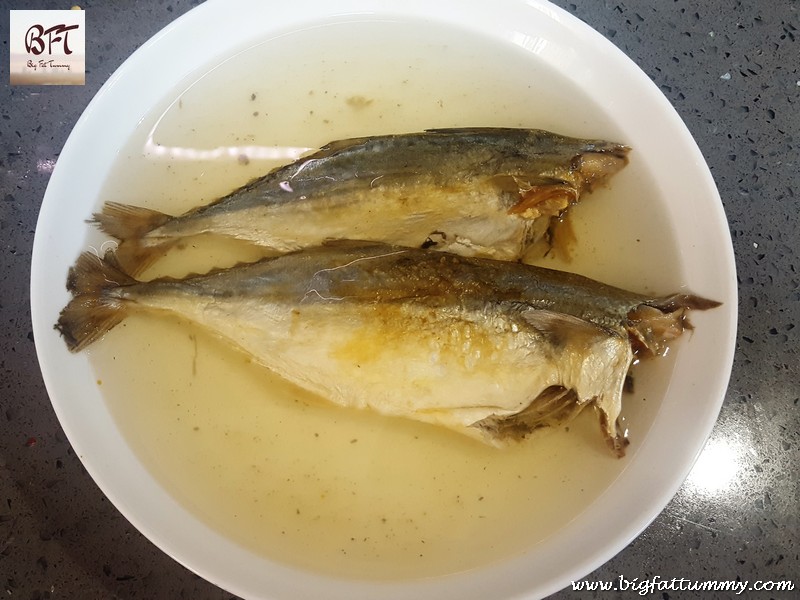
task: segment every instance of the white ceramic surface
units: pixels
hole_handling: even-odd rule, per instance
[[[668,503],[688,473],[715,422],[726,388],[733,357],[737,300],[733,252],[722,205],[700,151],[677,114],[645,74],[608,41],[572,16],[543,0],[437,1],[304,0],[272,4],[257,0],[210,0],[170,25],[132,55],[107,82],[79,120],[61,154],[47,190],[37,228],[33,255],[31,292],[34,333],[43,376],[57,415],[75,450],[98,485],[123,514],[160,548],[206,579],[247,599],[328,598],[354,600],[360,598],[534,598],[546,596],[587,574],[627,546]],[[425,20],[489,37],[499,44],[515,44],[530,52],[530,61],[542,61],[587,90],[599,105],[609,107],[609,114],[665,196],[675,200],[664,208],[677,237],[687,286],[701,293],[709,291],[725,305],[707,314],[677,358],[674,376],[655,423],[621,475],[598,500],[550,540],[504,562],[458,575],[401,583],[381,583],[338,580],[282,566],[248,552],[200,522],[167,494],[125,443],[103,401],[87,357],[70,354],[52,326],[69,297],[63,285],[68,268],[86,245],[86,218],[98,204],[100,191],[114,158],[142,116],[178,82],[197,68],[253,40],[265,39],[274,32],[306,27],[312,15],[315,22],[342,17]]]

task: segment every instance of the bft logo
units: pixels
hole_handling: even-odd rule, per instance
[[[12,85],[82,85],[85,81],[85,13],[81,10],[11,10],[10,15],[10,81]]]
[[[68,35],[70,31],[81,28],[78,24],[73,25],[59,24],[51,27],[45,30],[43,26],[39,24],[35,24],[28,29],[25,38],[25,46],[27,52],[38,56],[47,50],[48,55],[53,55],[53,45],[60,43],[63,49],[63,54],[68,55],[73,53],[68,44]],[[47,43],[45,46],[45,35]]]

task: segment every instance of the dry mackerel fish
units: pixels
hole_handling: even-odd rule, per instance
[[[375,243],[350,241],[331,243],[200,276],[139,282],[119,270],[112,254],[106,260],[85,252],[69,272],[68,287],[74,297],[62,312],[57,325],[71,351],[81,351],[133,312],[171,313],[198,324],[252,356],[259,363],[300,386],[342,406],[362,408],[446,426],[496,445],[523,437],[538,427],[565,423],[588,405],[596,409],[604,435],[613,451],[621,457],[628,442],[618,427],[624,381],[635,356],[656,356],[689,326],[687,311],[716,307],[717,302],[684,293],[653,297],[622,290],[577,275],[511,262]]]
[[[315,153],[274,170],[210,204],[174,217],[155,210],[110,202],[93,219],[103,231],[121,241],[117,256],[128,272],[136,275],[173,245],[197,235],[212,234],[241,239],[282,253],[320,244],[329,239],[359,239],[416,247],[427,247],[467,256],[483,256],[506,260],[520,259],[529,247],[546,236],[554,223],[585,193],[602,184],[627,164],[628,147],[612,142],[571,138],[540,130],[500,128],[435,129],[420,133],[365,137],[332,142]]]

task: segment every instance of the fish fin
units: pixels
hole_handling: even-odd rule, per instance
[[[493,440],[500,441],[521,441],[538,429],[548,427],[557,427],[565,425],[577,416],[588,404],[580,402],[575,390],[557,386],[551,386],[543,390],[523,411],[510,415],[492,415],[471,424]],[[608,415],[596,402],[594,406],[607,445],[618,458],[623,457],[630,442],[626,436],[620,433],[619,423],[615,421],[614,427],[609,427]]]
[[[525,322],[544,335],[557,355],[556,359],[569,373],[570,384],[565,383],[565,387],[574,390],[576,407],[572,416],[576,415],[582,407],[593,404],[599,415],[601,428],[608,444],[618,457],[623,457],[627,443],[625,435],[618,426],[625,380],[633,357],[629,340],[617,332],[574,316],[546,310],[528,308],[520,313]]]
[[[578,201],[578,192],[573,186],[566,184],[554,184],[550,185],[538,185],[527,188],[519,187],[520,200],[508,209],[508,214],[515,215],[528,219],[535,219],[542,216],[551,217],[557,217]]]
[[[619,423],[619,419],[615,419],[612,427],[610,422],[608,413],[599,405],[595,403],[595,410],[599,417],[600,423],[607,445],[619,459],[625,456],[626,450],[630,443],[630,441],[624,433],[620,433],[621,428]]]
[[[689,310],[708,310],[721,305],[719,302],[691,294],[676,294],[640,304],[628,313],[625,325],[635,351],[639,354],[646,356],[655,356],[663,354],[670,342],[678,337],[686,330],[694,329],[688,317]]]
[[[554,135],[542,130],[535,129],[529,130],[507,127],[465,126],[467,127],[439,128],[433,128],[425,129],[424,133],[437,135],[438,134],[469,135],[484,135],[492,133],[500,133],[513,134],[521,136],[527,136],[530,132],[543,134]]]
[[[360,137],[356,138],[352,138],[332,141],[327,143],[315,152],[307,156],[301,158],[296,161],[297,164],[329,157],[354,147],[360,146],[371,139],[368,137]]]
[[[139,239],[133,239],[120,242],[115,252],[118,263],[123,271],[128,274],[133,276],[137,276],[162,257],[170,247],[180,243],[180,238],[167,238],[154,245],[143,245]]]
[[[135,279],[123,271],[114,253],[109,252],[102,258],[90,252],[84,252],[79,257],[74,266],[69,269],[67,280],[67,289],[75,295],[97,294],[107,289],[138,283]]]
[[[114,202],[106,202],[100,213],[94,213],[90,223],[96,224],[102,231],[121,241],[138,239],[172,219],[173,217],[161,212],[146,208]]]
[[[133,278],[121,271],[113,255],[109,255],[104,259],[86,251],[78,259],[69,272],[67,280],[67,288],[75,296],[61,312],[55,327],[61,334],[71,352],[78,352],[98,339],[124,319],[126,315],[125,306],[121,300],[108,296],[107,290],[137,283]]]
[[[569,342],[588,342],[599,337],[604,338],[616,334],[610,330],[591,322],[569,314],[542,309],[531,308],[527,306],[520,311],[520,315],[526,323],[547,337],[551,344],[559,348]]]
[[[538,428],[563,425],[576,416],[585,406],[579,402],[576,392],[560,386],[550,386],[540,393],[526,408],[519,412],[511,415],[492,415],[478,421],[472,425],[491,437],[498,440],[521,440]]]
[[[554,217],[550,218],[549,223],[545,237],[549,244],[548,253],[566,262],[571,262],[574,250],[577,245],[577,236],[573,224],[571,210],[567,210],[559,217]]]
[[[173,217],[167,214],[151,209],[113,202],[107,202],[100,213],[95,213],[89,222],[96,225],[104,232],[120,241],[117,251],[118,262],[126,272],[135,275],[140,273],[162,256],[167,249],[178,242],[179,238],[146,238],[147,234],[170,221]]]

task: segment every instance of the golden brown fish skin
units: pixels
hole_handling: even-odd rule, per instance
[[[511,260],[520,258],[529,246],[543,236],[551,219],[560,216],[585,193],[606,181],[627,164],[628,147],[612,142],[571,138],[540,130],[504,128],[461,128],[333,141],[315,153],[278,168],[207,205],[173,218],[157,211],[110,202],[93,218],[102,230],[121,241],[120,255],[131,272],[138,272],[171,245],[187,237],[209,233],[233,237],[284,252],[321,244],[328,239],[362,239],[415,247],[424,246],[457,253]]]
[[[518,438],[539,427],[562,423],[590,404],[597,409],[605,437],[616,455],[622,455],[627,442],[617,426],[625,377],[637,345],[654,355],[685,329],[687,310],[712,308],[719,303],[688,294],[653,297],[611,287],[583,277],[521,264],[366,242],[338,242],[200,276],[139,283],[120,271],[112,256],[106,260],[84,253],[69,274],[68,287],[75,297],[62,312],[56,325],[71,351],[78,351],[96,341],[133,311],[171,312],[203,325],[297,383],[340,404],[363,407],[476,432],[492,442]],[[409,373],[388,384],[384,379],[408,366]],[[413,397],[418,390],[426,390],[431,399]],[[469,395],[459,406],[460,394]]]

